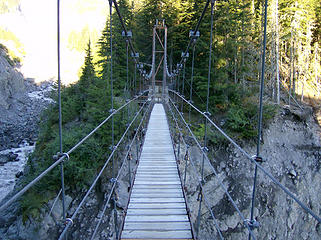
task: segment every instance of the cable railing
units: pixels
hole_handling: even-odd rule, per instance
[[[206,150],[200,143],[188,124],[185,120],[183,116],[183,115],[175,104],[171,97],[170,99],[169,97],[169,108],[171,108],[170,104],[171,104],[176,113],[180,118],[183,124],[184,128],[186,128],[196,145],[202,153],[203,159],[201,170],[200,169],[201,173],[196,175],[200,176],[198,183],[200,187],[199,197],[200,196],[202,196],[203,192],[202,191],[204,183],[204,159],[206,160],[208,165],[213,173],[217,178],[217,180],[219,184],[224,191],[229,200],[240,217],[243,221],[243,223],[248,230],[249,234],[254,238],[252,239],[256,239],[250,225],[245,217],[239,208],[224,184],[220,179],[217,172],[211,163]],[[199,228],[200,222],[201,204],[200,200],[198,215],[198,219],[196,224],[196,228]],[[220,233],[222,232],[218,229],[216,230]],[[212,212],[212,213],[214,217],[214,213]]]
[[[89,195],[95,186],[97,182],[102,175],[107,166],[111,161],[119,147],[123,143],[127,140],[126,136],[136,120],[143,110],[147,102],[149,103],[148,107],[147,107],[138,127],[137,130],[142,126],[142,122],[146,119],[147,114],[151,110],[152,102],[147,100],[140,108],[137,112],[117,143],[113,148],[111,153],[108,157],[103,166],[98,174],[95,178],[93,182],[78,206],[70,218],[68,218],[69,220],[61,234],[58,240],[62,240],[67,233],[69,228],[71,227],[77,215],[82,207],[86,201]],[[110,193],[109,193],[105,204],[103,209],[102,217],[106,209],[115,190],[116,184],[122,171],[124,167],[124,160],[123,160],[122,164],[116,175],[111,178],[112,186]],[[124,159],[125,160],[131,150],[133,143],[137,136],[137,131],[133,139],[130,144]],[[96,225],[94,233],[91,239],[93,239],[97,232],[102,219],[101,217],[97,225]],[[132,183],[129,184],[132,186]],[[117,236],[117,230],[116,233]]]
[[[213,211],[210,206],[206,193],[201,190],[203,183],[200,179],[200,175],[193,160],[190,156],[189,150],[190,146],[186,142],[183,136],[183,134],[178,121],[179,121],[175,116],[170,105],[165,106],[170,112],[170,117],[174,123],[170,124],[171,130],[171,134],[172,140],[174,144],[174,150],[176,159],[179,165],[182,163],[184,166],[184,170],[180,171],[180,175],[183,188],[184,195],[187,206],[190,219],[191,219],[191,211],[189,203],[187,197],[187,186],[186,182],[187,178],[187,168],[189,161],[192,166],[192,171],[196,176],[198,180],[198,185],[200,188],[200,193],[197,200],[201,202],[204,198],[205,205],[210,213],[214,223],[214,225],[220,238],[220,239],[224,239],[222,232],[218,225],[217,220]],[[199,223],[195,223],[197,224],[192,224],[193,235],[199,238],[199,227],[200,227]],[[181,141],[184,146],[185,150],[185,154],[182,162],[180,161],[181,157],[180,151],[181,149]],[[176,148],[176,143],[178,140],[178,145]],[[194,225],[196,225],[196,231],[194,226]],[[178,131],[178,136],[176,136]]]
[[[255,156],[254,157],[249,154],[241,147],[230,137],[219,127],[216,125],[210,117],[210,114],[201,111],[187,100],[181,95],[173,90],[169,90],[169,94],[173,96],[169,98],[169,103],[172,104],[174,109],[177,109],[177,113],[182,119],[183,124],[188,130],[189,134],[192,134],[191,126],[184,120],[183,114],[178,108],[173,100],[175,97],[181,99],[186,105],[191,107],[198,114],[207,119],[211,127],[212,127],[220,133],[220,135],[236,148],[237,150],[241,152],[243,156],[244,156],[260,170],[280,189],[291,199],[297,203],[305,212],[313,217],[317,222],[321,223],[321,218],[314,212],[305,204],[300,200],[286,187],[282,184],[269,172],[259,163],[263,161]],[[203,153],[201,153],[205,155],[207,151],[207,148],[204,152],[204,148],[200,145],[198,146]],[[195,140],[193,136],[194,141]]]

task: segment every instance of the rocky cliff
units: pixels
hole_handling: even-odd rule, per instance
[[[320,127],[314,117],[311,108],[305,107],[303,111],[287,106],[280,109],[280,112],[263,132],[263,141],[261,154],[264,161],[261,165],[267,170],[319,216],[321,211],[321,205],[319,197],[321,193],[321,152]],[[215,157],[210,159],[218,174],[217,178],[205,163],[205,180],[204,191],[210,207],[214,212],[225,239],[247,239],[248,233],[241,218],[228,199],[217,180],[221,180],[228,190],[246,219],[250,219],[250,214],[254,169],[253,164],[231,145],[226,148],[215,148]],[[258,239],[320,239],[321,229],[319,224],[279,188],[263,173],[258,169],[258,178],[254,216],[261,226],[253,231]],[[197,177],[189,163],[187,175],[187,196],[191,211],[192,220],[195,224],[199,204],[197,200],[198,194]],[[201,213],[200,239],[213,239],[217,234],[209,210],[203,201]],[[195,146],[190,149],[192,159],[196,165],[196,169],[200,169],[202,156],[199,150]],[[254,156],[257,148],[253,145],[244,144],[245,151]],[[182,160],[180,168],[183,174],[185,165]]]
[[[25,91],[24,80],[23,76],[22,75],[14,66],[12,60],[11,62],[7,51],[4,47],[0,47],[0,107],[5,109],[8,110],[12,101],[12,97],[13,98],[22,93]]]
[[[49,98],[50,93],[52,89],[52,82],[44,82],[40,84],[35,84],[33,79],[24,79],[23,75],[19,71],[19,70],[10,59],[4,47],[0,47],[0,52],[0,151],[8,148],[17,147],[22,141],[26,141],[31,144],[35,142],[38,130],[37,127],[40,114],[42,110],[48,106],[53,100]]]

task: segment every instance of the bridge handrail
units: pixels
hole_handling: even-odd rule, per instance
[[[134,117],[131,122],[126,129],[118,142],[114,147],[111,153],[105,162],[105,163],[98,174],[90,187],[82,200],[71,217],[70,219],[73,220],[76,216],[84,203],[100,177],[110,161],[114,155],[114,154],[124,139],[130,128],[136,119],[137,118],[147,102],[150,102],[151,105],[151,101],[146,100]],[[59,238],[59,240],[62,240],[64,236],[72,224],[72,223],[70,220],[67,225],[65,227]]]
[[[242,148],[230,137],[219,127],[211,120],[207,114],[201,111],[191,103],[175,91],[169,89],[168,91],[173,93],[180,97],[181,99],[189,105],[200,114],[208,120],[210,124],[216,128],[227,140],[231,143],[248,159],[253,163],[267,176],[280,188],[289,196],[296,202],[308,213],[320,223],[321,223],[321,218],[317,215],[291,192],[282,184],[270,173],[264,168],[252,157]],[[171,97],[170,100],[172,101]]]
[[[221,230],[218,225],[217,220],[215,217],[215,215],[208,202],[205,192],[203,192],[204,200],[206,206],[210,212],[214,222],[215,228],[216,228],[218,233],[219,233],[220,239],[224,240],[223,239],[225,238],[222,235]],[[203,183],[200,179],[200,176],[196,168],[194,161],[190,157],[190,161],[193,167],[194,168],[192,168],[195,174],[197,175],[199,184],[202,188]],[[177,119],[174,114],[169,104],[168,103],[169,109],[174,120],[176,126],[179,132],[180,136],[183,136],[182,132],[179,126]],[[182,138],[183,144],[184,144],[186,149],[188,149],[188,145],[183,137]],[[186,174],[186,170],[185,168],[185,173],[183,174]],[[194,233],[194,229],[192,227],[192,229]],[[186,203],[188,206],[187,200]],[[179,157],[178,155],[178,159],[179,161]],[[187,164],[186,162],[185,164]]]
[[[211,163],[204,149],[199,142],[182,115],[182,114],[175,105],[172,99],[169,97],[170,102],[171,102],[174,107],[174,108],[179,115],[184,124],[190,133],[192,137],[203,154],[208,163],[216,177],[218,177],[218,173],[217,173],[215,169]],[[250,227],[247,223],[246,219],[242,213],[229,193],[227,189],[221,180],[218,178],[218,181],[227,196],[235,209],[238,213],[239,215],[242,219],[245,226],[248,230],[250,235],[252,236],[254,240],[256,239]]]
[[[132,140],[128,146],[128,149],[123,159],[122,165],[118,172],[117,177],[116,177],[114,182],[110,193],[108,197],[102,212],[101,214],[101,218],[100,218],[98,223],[91,238],[91,240],[93,240],[97,232],[103,218],[105,212],[107,208],[113,192],[116,186],[116,184],[120,176],[120,174],[124,166],[124,164],[127,158],[128,157],[135,140],[136,140],[138,133],[138,129],[140,129],[150,109],[153,104],[151,103],[150,103],[143,116],[138,126],[134,136],[132,139]],[[134,179],[132,179],[130,185],[131,188],[134,182]]]
[[[132,102],[136,100],[148,92],[150,90],[145,90],[145,91],[140,94],[140,95],[136,96],[129,101],[124,104],[116,110],[115,110],[104,120],[95,128],[87,135],[82,139],[67,152],[65,153],[57,160],[50,166],[39,175],[22,189],[7,201],[1,206],[0,207],[0,212],[2,211],[13,202],[20,197],[35,184],[51,171],[54,168],[58,165],[66,159],[64,158],[69,158],[69,155],[75,150],[92,135],[103,125],[114,115],[127,106]]]

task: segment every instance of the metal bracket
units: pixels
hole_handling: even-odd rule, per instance
[[[122,31],[122,36],[124,37],[131,38],[132,37],[132,33],[131,30],[128,30],[127,32],[127,36],[125,31]]]
[[[109,149],[112,151],[116,149],[118,147],[114,146],[110,146]]]
[[[249,226],[250,229],[252,230],[256,228],[259,228],[261,226],[259,222],[254,219],[253,220],[247,219],[245,219],[244,223]]]
[[[190,38],[195,39],[196,39],[200,37],[200,32],[198,31],[197,30],[195,34],[194,30],[190,30],[189,35]]]
[[[134,58],[139,58],[139,53],[131,53],[131,56]]]
[[[181,55],[182,58],[188,58],[189,57],[189,53],[188,52],[184,53],[186,52],[182,52]]]
[[[67,162],[70,158],[68,153],[63,153],[57,152],[56,155],[53,156],[53,160],[56,161],[60,159],[61,157],[65,156],[67,158]],[[64,159],[63,162],[65,161]]]
[[[262,157],[254,155],[254,156],[251,157],[255,160],[255,161],[259,163],[263,163],[264,161]]]
[[[200,190],[198,194],[197,201],[202,201],[203,193],[202,192],[202,188],[200,185]]]
[[[211,113],[207,111],[208,112],[203,112],[203,114],[209,117],[211,116]]]
[[[203,147],[203,151],[205,152],[209,152],[209,151],[208,147]]]
[[[65,226],[66,225],[70,223],[72,227],[73,224],[73,220],[70,218],[66,218],[65,222]]]
[[[115,178],[111,178],[110,181],[112,183],[117,183],[117,179]]]

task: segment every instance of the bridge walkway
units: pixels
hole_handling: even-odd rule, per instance
[[[187,214],[185,200],[183,195],[181,183],[175,158],[166,115],[162,104],[155,104],[152,111],[147,130],[145,141],[137,170],[123,229],[121,236],[121,240],[138,239],[192,239],[191,228],[189,218]]]

